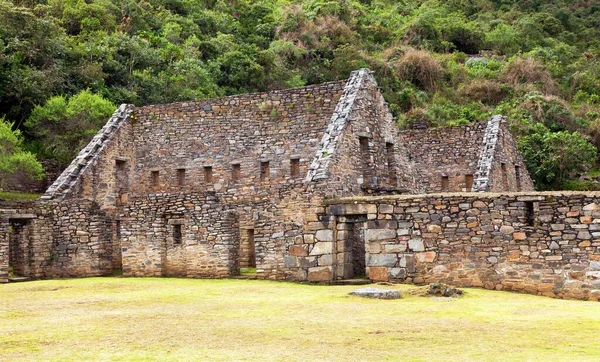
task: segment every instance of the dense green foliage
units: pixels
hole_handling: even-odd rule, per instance
[[[425,121],[434,126],[456,125],[481,120],[493,113],[506,113],[518,138],[562,132],[575,133],[578,141],[600,147],[600,1],[487,0],[338,0],[257,0],[167,0],[0,0],[0,113],[24,131],[28,147],[41,156],[53,158],[65,163],[102,123],[96,118],[85,121],[84,129],[73,129],[90,110],[71,113],[69,104],[85,90],[86,105],[132,103],[137,105],[178,101],[305,85],[347,77],[350,71],[364,66],[372,69],[401,127]],[[535,178],[539,188],[557,187],[592,165],[586,157],[579,166],[552,176]],[[533,175],[545,172],[544,161],[528,162]],[[105,117],[104,109],[93,114]]]
[[[13,125],[6,122],[0,117],[0,192],[6,184],[7,177],[17,172],[22,172],[34,179],[40,179],[43,175],[42,167],[33,154],[22,150],[22,144],[23,140],[20,131],[12,131]]]

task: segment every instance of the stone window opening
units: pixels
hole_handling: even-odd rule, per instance
[[[213,170],[212,166],[205,166],[203,167],[204,171],[204,181],[207,185],[208,184],[213,182]]]
[[[231,176],[233,180],[240,180],[241,178],[241,165],[239,164],[232,164],[232,176]]]
[[[116,221],[115,219],[115,234],[117,239],[121,239],[121,220],[117,219]]]
[[[360,150],[362,161],[363,179],[363,183],[367,183],[369,179],[370,157],[370,153],[369,138],[365,136],[359,136],[359,142]]]
[[[396,170],[395,157],[395,153],[394,144],[392,143],[386,143],[387,168],[389,177],[392,182],[396,179]]]
[[[473,185],[474,181],[474,176],[470,174],[466,174],[468,175],[465,175],[465,191],[467,192],[471,192],[472,190]]]
[[[293,177],[299,177],[300,173],[300,160],[297,158],[294,158],[290,159],[290,176]]]
[[[178,169],[177,170],[177,182],[178,186],[183,186],[185,185],[186,169],[182,168]]]
[[[151,171],[151,185],[154,189],[155,188],[159,187],[160,180],[159,171]]]
[[[174,224],[173,227],[173,244],[181,244],[182,242],[182,225],[180,224]]]
[[[515,174],[517,191],[521,191],[522,187],[521,182],[521,175],[520,166],[516,165],[514,166],[515,170]]]
[[[503,191],[509,191],[508,178],[507,172],[507,168],[506,163],[501,163],[501,169],[502,179]]]
[[[116,197],[117,205],[123,205],[127,204],[128,200],[128,182],[127,165],[127,161],[118,158],[115,162],[115,179]]]
[[[525,204],[525,218],[528,226],[535,226],[535,205],[533,201],[526,201]]]
[[[441,180],[441,192],[448,192],[449,190],[449,176],[445,175],[442,175]]]
[[[261,161],[260,164],[260,180],[265,181],[263,180],[268,180],[270,177],[270,162],[268,161]]]

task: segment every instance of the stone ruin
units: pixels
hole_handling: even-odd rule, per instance
[[[123,104],[38,202],[0,204],[0,282],[8,282],[9,272],[33,279],[108,275],[120,268],[125,276],[172,276],[219,278],[238,276],[242,268],[255,268],[257,278],[323,282],[362,277],[373,280],[420,283],[447,282],[459,286],[475,286],[578,299],[598,299],[600,275],[600,193],[537,193],[502,115],[485,122],[450,128],[399,130],[369,70],[360,69],[344,80],[300,88],[198,101],[138,107]]]

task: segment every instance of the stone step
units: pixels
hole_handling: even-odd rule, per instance
[[[10,284],[11,283],[22,282],[29,281],[30,279],[29,277],[13,276],[15,277],[9,277],[8,279]]]
[[[372,284],[373,282],[372,280],[364,278],[359,278],[355,279],[348,279],[334,280],[329,283],[332,285],[363,285]]]
[[[240,275],[232,276],[231,279],[249,280],[253,280],[257,279],[257,275],[255,274],[243,274],[245,275]]]

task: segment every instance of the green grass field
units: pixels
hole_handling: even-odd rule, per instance
[[[184,361],[189,360],[283,360],[287,361],[326,360],[352,361],[359,360],[506,360],[575,361],[600,359],[600,303],[570,301],[503,292],[468,289],[466,296],[455,300],[443,300],[410,295],[411,286],[393,286],[403,291],[404,298],[399,300],[373,300],[347,296],[348,292],[358,287],[309,285],[270,281],[127,278],[92,278],[86,279],[45,281],[0,285],[0,361],[29,360],[79,361],[86,360]]]

